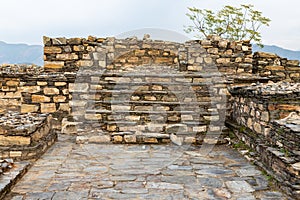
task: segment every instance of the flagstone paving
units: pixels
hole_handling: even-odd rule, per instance
[[[178,199],[199,199],[203,200],[210,199],[222,199],[253,200],[257,199],[268,200],[278,200],[289,199],[283,194],[271,189],[267,180],[257,168],[251,164],[235,150],[225,145],[216,146],[207,156],[200,152],[199,147],[193,146],[153,145],[79,144],[75,144],[73,136],[60,136],[58,141],[36,162],[22,179],[5,199],[21,200],[48,199],[58,200],[67,199],[73,200],[78,199]]]

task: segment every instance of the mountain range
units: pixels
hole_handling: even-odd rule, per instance
[[[288,58],[290,60],[300,60],[300,51],[295,51],[286,49],[273,45],[265,45],[263,46],[265,47],[261,48],[254,44],[253,46],[252,44],[252,50],[253,52],[260,51],[274,53],[284,58]]]
[[[41,66],[43,65],[43,46],[39,45],[16,44],[10,44],[0,41],[0,64],[4,64],[2,63],[9,64],[35,64]]]
[[[16,44],[10,44],[3,42],[0,41],[0,64],[35,64],[41,66],[43,65],[43,46],[39,45]],[[275,53],[280,56],[283,57],[293,60],[300,60],[300,51],[295,51],[286,49],[273,45],[266,45],[265,44],[263,48],[258,47],[257,45],[253,45],[253,52],[260,51]]]

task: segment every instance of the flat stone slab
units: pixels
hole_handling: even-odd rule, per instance
[[[228,181],[225,183],[229,190],[233,193],[237,193],[241,194],[246,193],[250,193],[255,191],[251,186],[250,184],[245,181]]]
[[[198,146],[157,145],[91,144],[93,143],[75,144],[74,137],[60,135],[59,140],[30,168],[28,172],[16,185],[4,199],[27,200],[38,199],[161,199],[268,199],[272,194],[281,199],[288,199],[284,194],[274,191],[267,184],[262,190],[257,186],[268,182],[264,176],[258,170],[236,151],[227,146],[215,146],[213,150],[206,155],[201,154]],[[251,169],[245,174],[247,169]]]
[[[23,161],[21,162],[15,162],[13,168],[2,174],[0,174],[0,199],[2,199],[12,188],[16,183],[24,174],[28,168],[30,163],[28,162]]]

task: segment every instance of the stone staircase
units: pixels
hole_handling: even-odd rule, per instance
[[[212,80],[217,81],[222,79],[215,74],[209,74],[185,72],[176,72],[172,73],[172,70],[163,70],[157,67],[151,67],[151,70],[136,70],[133,72],[123,72],[113,71],[97,73],[93,73],[86,71],[78,74],[74,86],[74,92],[72,93],[72,115],[78,130],[82,130],[86,133],[90,131],[111,136],[112,142],[145,143],[152,143],[169,142],[175,140],[188,143],[202,143],[205,137],[207,132],[217,138],[224,127],[224,120],[226,109],[226,95],[221,92],[224,91],[224,84],[212,84]]]

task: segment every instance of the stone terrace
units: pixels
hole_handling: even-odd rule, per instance
[[[39,161],[31,162],[33,166],[24,178],[7,197],[7,199],[118,199],[122,198],[139,199],[173,198],[178,199],[289,199],[280,192],[273,192],[266,178],[253,166],[235,151],[226,146],[217,146],[207,154],[201,150],[211,150],[211,144],[222,143],[228,141],[236,147],[244,147],[245,157],[257,164],[267,172],[266,176],[280,187],[292,198],[299,199],[299,130],[296,118],[283,118],[297,115],[299,111],[299,82],[300,72],[299,61],[289,60],[270,53],[259,52],[252,54],[252,48],[249,41],[229,41],[213,36],[201,41],[188,41],[182,44],[173,42],[151,40],[148,36],[139,41],[136,37],[126,39],[106,38],[91,37],[85,38],[52,38],[44,37],[44,67],[32,66],[6,65],[0,66],[0,109],[2,114],[0,135],[1,159],[37,159],[56,139],[58,132],[60,139]],[[28,167],[28,163],[15,162],[12,169],[0,176],[0,185],[6,194]],[[6,166],[7,160],[0,163]],[[235,141],[233,132],[239,140]]]

